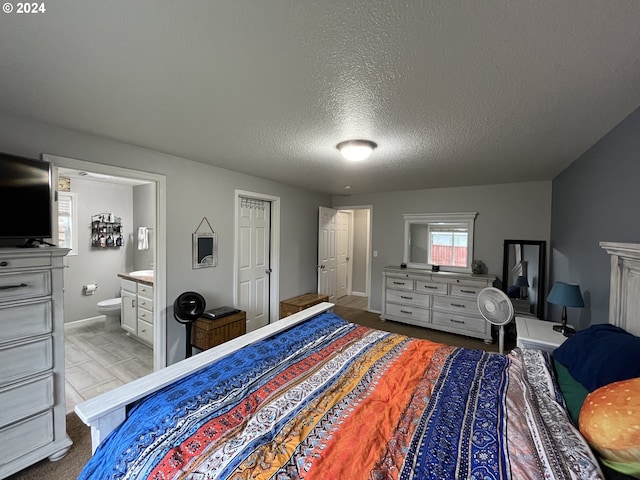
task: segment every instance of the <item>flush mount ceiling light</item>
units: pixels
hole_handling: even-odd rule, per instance
[[[359,161],[364,160],[370,156],[372,152],[377,146],[377,144],[368,140],[350,140],[342,142],[337,145],[337,149],[340,151],[344,158],[353,161]]]

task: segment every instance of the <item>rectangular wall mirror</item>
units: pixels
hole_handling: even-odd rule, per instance
[[[471,272],[473,257],[474,223],[477,212],[469,212],[467,213],[443,213],[403,214],[404,222],[404,251],[403,262],[411,268],[430,268],[436,264],[442,271],[465,272]]]
[[[530,240],[504,240],[504,247],[502,283],[502,289],[511,299],[514,306],[515,314],[526,314],[533,315],[539,318],[544,318],[546,265],[546,242]]]

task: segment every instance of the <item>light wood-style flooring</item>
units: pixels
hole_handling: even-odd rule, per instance
[[[337,305],[363,310],[367,310],[368,306],[368,297],[359,296],[351,295],[347,295],[341,297],[337,299],[336,304]]]
[[[153,371],[153,353],[151,348],[129,337],[123,330],[115,331],[105,331],[104,321],[93,319],[65,325],[66,407],[67,413],[72,412],[76,404],[141,377]]]

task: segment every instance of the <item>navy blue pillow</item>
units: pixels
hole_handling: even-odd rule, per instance
[[[590,392],[600,387],[617,381],[640,377],[640,338],[629,333],[619,327],[608,324],[596,324],[571,336],[559,347],[553,353],[554,359],[566,367],[575,380],[579,382]]]

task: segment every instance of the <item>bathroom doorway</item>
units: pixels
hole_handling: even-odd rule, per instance
[[[153,334],[149,339],[152,346],[151,359],[138,363],[145,363],[153,371],[166,366],[166,320],[163,307],[166,303],[165,226],[165,194],[166,188],[164,176],[61,157],[43,155],[56,166],[63,183],[70,183],[70,191],[76,195],[76,217],[77,249],[64,260],[68,268],[65,272],[65,323],[85,320],[89,322],[101,316],[96,307],[100,300],[120,297],[120,275],[143,270],[152,270],[152,301],[148,315],[152,316]],[[92,243],[92,219],[94,215],[112,215],[122,222],[122,239],[119,243],[114,239],[103,247]],[[136,346],[145,347],[143,342],[134,342],[123,347],[137,354]],[[140,227],[144,227],[146,238],[139,237]],[[111,383],[104,380],[105,388]]]

